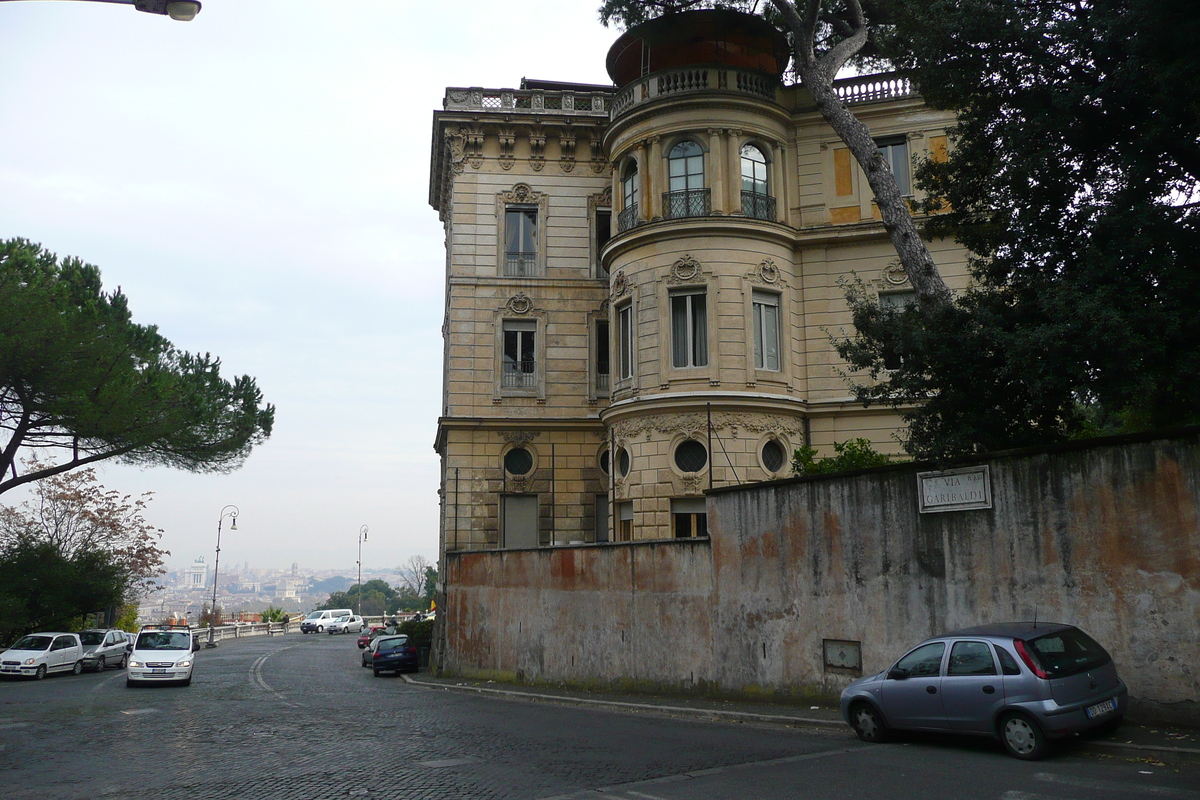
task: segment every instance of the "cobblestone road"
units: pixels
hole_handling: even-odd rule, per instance
[[[1200,792],[1187,788],[1198,773],[1174,776],[1086,759],[1067,759],[1033,765],[1013,761],[990,747],[867,747],[845,732],[836,734],[501,700],[422,688],[360,668],[353,637],[293,636],[237,640],[199,654],[192,687],[127,688],[121,671],[0,684],[0,787],[4,800],[31,798],[160,797],[169,800],[371,798],[657,798],[784,797],[845,798],[863,796],[996,798],[1014,800],[1080,797],[1134,797],[1143,785],[1152,797],[1200,800]],[[951,772],[928,782],[928,793],[919,789],[922,774]]]

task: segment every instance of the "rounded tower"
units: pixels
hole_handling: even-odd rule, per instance
[[[618,540],[706,535],[703,490],[789,475],[791,452],[804,441],[805,406],[797,387],[804,360],[803,324],[794,230],[785,222],[788,208],[786,169],[790,113],[779,101],[780,79],[790,58],[785,36],[760,18],[725,9],[672,14],[630,29],[611,47],[606,66],[617,87],[603,144],[613,169],[614,234],[601,255],[609,276],[613,363],[611,405],[603,412],[612,451],[615,530]]]

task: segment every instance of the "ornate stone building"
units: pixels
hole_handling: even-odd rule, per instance
[[[436,443],[442,462],[442,551],[645,540],[707,535],[704,489],[788,476],[792,452],[805,441],[824,451],[837,441],[866,436],[882,451],[896,451],[897,414],[856,404],[829,337],[851,329],[843,283],[859,278],[886,302],[902,303],[912,296],[863,176],[848,151],[816,111],[804,87],[781,82],[789,58],[783,37],[756,17],[707,10],[648,23],[622,35],[607,56],[611,87],[524,80],[519,89],[450,88],[434,120],[430,199],[444,222],[447,254],[443,406]],[[840,80],[837,91],[872,131],[901,183],[910,192],[912,158],[946,153],[949,115],[928,109],[903,81],[887,75]],[[933,255],[951,287],[965,284],[965,254],[953,242],[933,242]]]

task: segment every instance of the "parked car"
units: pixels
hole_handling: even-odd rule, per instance
[[[82,671],[83,649],[78,635],[73,633],[45,632],[24,636],[0,656],[0,677],[22,676],[39,680],[54,672],[70,672],[77,675]]]
[[[320,633],[325,631],[332,622],[339,617],[353,614],[352,609],[324,609],[311,612],[300,624],[301,633],[306,634],[312,632]]]
[[[195,654],[199,649],[199,642],[190,628],[186,626],[145,626],[139,633],[129,658],[126,685],[131,688],[143,683],[172,682],[186,686],[191,684],[194,668]]]
[[[396,673],[407,671],[416,672],[419,666],[417,649],[406,635],[379,636],[363,654],[364,663],[370,653],[370,665],[373,669],[375,677],[379,677],[383,671],[392,671]]]
[[[82,631],[79,635],[83,650],[83,668],[99,672],[110,666],[115,666],[119,669],[124,669],[127,664],[129,651],[131,644],[126,632],[118,629],[90,629]]]
[[[358,647],[361,649],[367,648],[371,641],[379,635],[385,630],[384,626],[378,625],[374,625],[369,628],[364,628],[360,633],[357,642]]]
[[[342,633],[360,633],[364,625],[363,619],[359,616],[351,614],[338,617],[329,624],[328,629],[329,634]]]
[[[965,628],[921,642],[882,672],[853,681],[841,694],[841,714],[864,742],[884,742],[890,730],[924,730],[997,737],[1012,756],[1030,761],[1045,757],[1050,741],[1080,731],[1117,729],[1127,708],[1127,690],[1106,650],[1078,628],[1066,624],[1015,622]]]

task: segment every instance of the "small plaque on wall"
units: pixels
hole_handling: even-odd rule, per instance
[[[857,641],[845,640],[833,640],[825,639],[823,642],[824,668],[826,672],[839,672],[860,675],[862,670],[861,651],[861,643]]]
[[[992,508],[992,499],[989,466],[982,465],[973,467],[942,471],[917,473],[920,513],[933,513]]]

